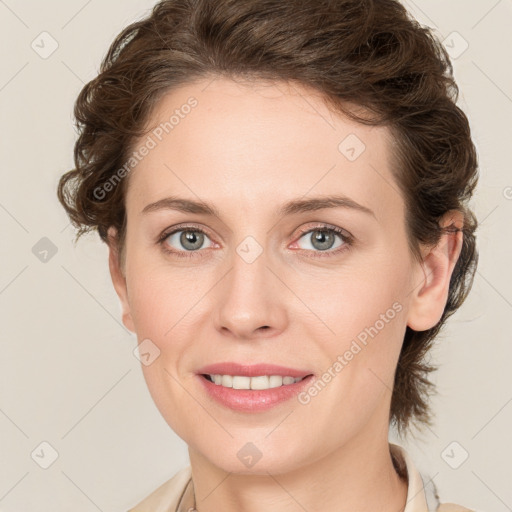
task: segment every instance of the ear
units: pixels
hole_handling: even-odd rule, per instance
[[[443,228],[450,227],[450,231],[443,233],[438,244],[433,248],[423,250],[423,262],[418,265],[418,271],[415,275],[414,288],[411,293],[411,297],[407,326],[416,331],[423,331],[434,327],[440,320],[444,311],[448,297],[450,280],[456,263],[462,250],[463,238],[463,232],[458,230],[462,230],[464,218],[462,213],[458,211],[448,211],[439,223]]]
[[[123,270],[122,271],[119,255],[119,246],[117,236],[117,230],[113,227],[109,227],[108,232],[109,262],[109,268],[112,281],[117,294],[120,300],[122,308],[122,320],[127,329],[135,333],[134,323],[131,314],[128,297],[126,279]]]

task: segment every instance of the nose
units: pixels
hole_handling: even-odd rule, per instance
[[[286,329],[288,318],[286,307],[287,296],[290,292],[278,277],[279,272],[269,267],[270,259],[264,249],[254,260],[243,252],[237,252],[233,254],[231,267],[217,288],[215,320],[216,327],[222,335],[231,337],[240,340],[249,340],[276,336]]]

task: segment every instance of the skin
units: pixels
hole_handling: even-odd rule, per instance
[[[127,222],[125,262],[121,264],[112,227],[109,263],[113,283],[123,307],[123,322],[140,340],[149,339],[160,349],[160,356],[142,370],[152,397],[166,422],[188,444],[197,504],[199,512],[275,510],[374,511],[400,511],[406,506],[407,484],[395,473],[388,447],[388,422],[393,378],[406,326],[422,331],[438,323],[446,303],[450,277],[462,246],[462,233],[446,234],[436,248],[423,248],[423,263],[415,262],[407,246],[404,203],[390,170],[391,137],[387,128],[363,126],[330,111],[317,93],[302,86],[268,82],[238,83],[223,77],[191,83],[167,94],[154,110],[149,127],[166,120],[193,95],[199,103],[131,172],[126,198]],[[320,377],[366,328],[373,325],[396,302],[402,310],[305,406],[293,399],[262,413],[233,412],[211,400],[203,391],[195,371],[205,364],[224,361],[267,362],[307,370]],[[166,254],[157,242],[160,234],[179,223],[190,223],[208,232],[201,247],[188,259]],[[337,193],[345,195],[374,211],[374,216],[344,207],[280,216],[274,212],[287,201]],[[219,217],[165,210],[142,214],[144,206],[170,195],[212,203],[219,211]],[[299,229],[318,229],[318,223],[339,227],[353,236],[353,246],[339,253],[334,253],[345,241],[336,234],[332,247],[324,251]],[[350,133],[365,143],[366,150],[352,163],[337,148]],[[250,264],[237,253],[237,248],[248,235],[255,239],[264,251]],[[248,441],[255,444],[263,456],[249,469],[236,455]],[[168,248],[190,254],[180,242],[180,232],[164,241]],[[462,225],[460,213],[450,211],[440,223]]]

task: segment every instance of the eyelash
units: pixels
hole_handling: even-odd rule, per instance
[[[312,251],[305,249],[300,250],[317,253],[312,258],[334,257],[345,251],[350,250],[353,245],[354,239],[343,230],[336,227],[324,224],[319,225],[307,228],[299,232],[298,240],[308,233],[316,231],[320,231],[329,233],[332,232],[340,236],[344,243],[342,246],[334,250],[324,251]],[[168,237],[178,232],[198,232],[208,236],[208,233],[199,227],[187,225],[188,226],[178,226],[169,231],[165,231],[158,239],[157,242],[165,253],[180,258],[192,258],[197,256],[200,250],[192,251],[179,251],[168,249],[165,242]]]

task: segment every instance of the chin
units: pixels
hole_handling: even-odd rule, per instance
[[[298,440],[294,443],[284,443],[261,438],[265,436],[252,436],[248,435],[229,439],[222,442],[211,438],[206,446],[204,443],[194,444],[194,451],[200,454],[200,458],[206,458],[210,463],[226,472],[243,475],[262,475],[286,473],[297,469],[307,463],[308,455],[304,450],[304,444]]]

